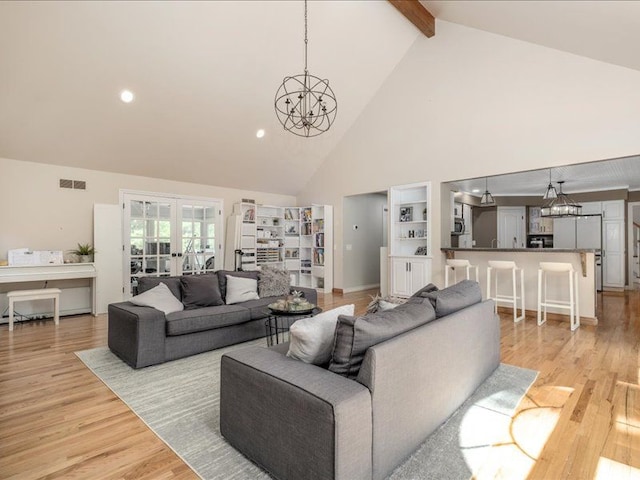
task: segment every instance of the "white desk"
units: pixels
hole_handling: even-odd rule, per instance
[[[74,279],[91,279],[91,311],[92,315],[96,316],[96,280],[97,272],[94,263],[71,263],[69,264],[35,265],[33,266],[4,266],[0,267],[0,283],[12,283],[46,281]]]

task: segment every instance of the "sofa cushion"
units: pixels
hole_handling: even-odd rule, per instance
[[[408,302],[393,309],[362,316],[350,316],[340,315],[336,329],[333,348],[329,370],[352,379],[357,377],[365,353],[368,348],[431,321],[436,318],[435,312],[429,300],[416,297],[412,302]]]
[[[256,271],[236,271],[220,270],[216,272],[218,278],[219,286],[222,298],[226,303],[227,275],[232,276],[246,278],[252,278],[257,281],[259,277],[259,273]]]
[[[249,310],[250,312],[251,320],[255,320],[268,317],[269,313],[268,305],[274,302],[278,297],[267,297],[253,300],[249,300],[241,303],[239,305]]]
[[[184,308],[183,304],[172,294],[166,284],[161,282],[153,288],[131,298],[129,301],[135,305],[142,306],[147,306],[161,311],[167,314],[174,312],[182,311]]]
[[[425,297],[429,299],[434,307],[437,318],[448,315],[462,309],[482,301],[482,294],[478,283],[471,280],[464,280],[442,290],[426,293]]]
[[[250,320],[250,314],[248,309],[234,305],[220,305],[222,306],[205,307],[173,313],[166,316],[166,332],[168,336],[174,336],[219,328],[246,322]]]
[[[182,297],[180,280],[181,276],[163,276],[159,277],[138,277],[137,293],[140,294],[145,292],[155,287],[160,283],[164,283],[178,300],[182,301]]]
[[[180,279],[182,290],[182,302],[186,310],[210,306],[224,305],[220,291],[218,281],[218,277],[214,274],[203,274],[201,275],[184,275]]]
[[[262,266],[259,274],[258,287],[258,292],[260,297],[284,296],[289,294],[290,288],[290,276],[289,271],[267,265]]]
[[[354,304],[339,307],[319,314],[313,317],[300,319],[291,325],[290,330],[290,342],[287,356],[308,363],[319,365],[325,365],[329,363],[333,346],[334,335],[339,315],[344,315],[349,316],[354,314]]]
[[[227,276],[226,296],[225,300],[226,304],[235,304],[245,302],[251,300],[259,299],[257,288],[257,280],[250,278],[245,278],[234,276]]]

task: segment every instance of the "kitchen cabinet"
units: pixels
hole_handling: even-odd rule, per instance
[[[541,207],[528,207],[528,234],[545,235],[553,234],[553,218],[545,217],[541,217]]]
[[[431,276],[431,259],[426,258],[404,257],[392,257],[391,262],[391,295],[403,297],[409,297],[418,290],[429,283]]]

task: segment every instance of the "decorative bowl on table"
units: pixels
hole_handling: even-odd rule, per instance
[[[282,313],[308,313],[312,311],[316,306],[316,305],[309,302],[306,299],[298,297],[294,297],[293,299],[280,299],[275,302],[268,305],[268,308],[275,312]]]

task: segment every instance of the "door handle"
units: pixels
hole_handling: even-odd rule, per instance
[[[177,255],[178,257],[182,257],[183,256],[182,252],[178,252]]]
[[[176,257],[177,255],[177,253],[173,252],[175,253],[171,253],[172,258],[173,257]]]

